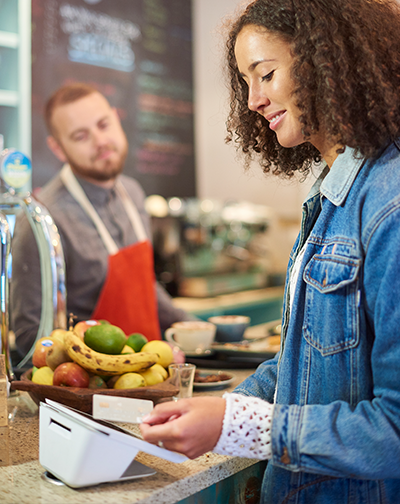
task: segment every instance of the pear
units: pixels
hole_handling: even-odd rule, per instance
[[[53,339],[54,340],[58,341],[63,344],[64,344],[64,337],[67,330],[59,328],[55,328],[50,334],[49,337]]]
[[[59,341],[60,340],[55,340],[53,344],[49,349],[46,355],[46,365],[54,371],[59,365],[65,362],[71,362],[72,360],[67,353],[64,348],[64,344]]]

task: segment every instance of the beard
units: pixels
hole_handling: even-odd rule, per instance
[[[122,173],[128,152],[127,143],[123,148],[119,150],[114,145],[109,145],[105,147],[99,148],[95,155],[90,159],[91,165],[83,165],[68,156],[67,155],[67,160],[75,174],[86,179],[91,179],[99,182],[103,182],[115,179],[118,175]],[[112,151],[114,159],[101,159],[103,152]]]

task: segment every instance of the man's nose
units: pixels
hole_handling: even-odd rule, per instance
[[[92,131],[92,138],[93,142],[96,147],[100,147],[108,143],[108,138],[105,131],[98,129],[96,129]]]
[[[249,86],[248,104],[248,108],[253,111],[257,112],[262,113],[263,109],[270,104],[270,100],[267,98],[266,93],[262,90],[262,86],[254,84]]]

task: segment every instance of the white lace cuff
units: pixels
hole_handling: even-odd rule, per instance
[[[217,444],[214,448],[213,452],[225,455],[236,456],[264,460],[272,458],[271,441],[271,427],[274,405],[255,397],[250,397],[239,394],[235,394],[225,393],[223,397],[226,401],[226,406],[222,432]]]

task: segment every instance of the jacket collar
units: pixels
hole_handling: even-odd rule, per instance
[[[356,154],[355,150],[347,146],[345,151],[337,157],[330,170],[326,164],[320,175],[311,189],[306,199],[308,199],[314,196],[319,192],[328,199],[336,206],[340,206],[344,201],[356,177],[364,162],[365,158]]]

